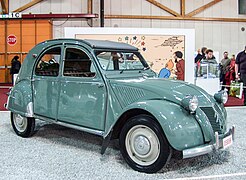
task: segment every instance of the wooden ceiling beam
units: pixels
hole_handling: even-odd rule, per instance
[[[105,15],[105,18],[108,19],[143,19],[160,20],[180,20],[197,21],[212,21],[229,22],[246,22],[246,18],[220,18],[198,17],[189,17],[185,16],[185,17],[164,16],[157,16],[139,15]]]
[[[32,0],[32,1],[15,10],[12,12],[21,12],[39,3],[44,0]]]
[[[181,14],[182,17],[186,16],[185,15],[185,0],[180,0]]]
[[[93,0],[87,0],[87,12],[88,14],[92,14],[93,8]]]
[[[191,12],[186,15],[186,16],[191,17],[195,16],[195,15],[200,13],[206,9],[222,1],[223,0],[215,0],[211,1],[211,2],[204,5],[199,8],[198,8]]]
[[[1,0],[2,14],[8,14],[8,1],[10,0]]]
[[[169,8],[160,3],[155,0],[145,0],[152,4],[169,13],[177,17],[180,17],[181,15]]]

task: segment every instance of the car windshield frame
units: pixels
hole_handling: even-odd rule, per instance
[[[143,57],[139,51],[123,50],[118,50],[120,49],[115,50],[103,49],[95,49],[94,52],[94,54],[99,65],[102,70],[106,72],[120,72],[122,73],[124,71],[137,71],[137,72],[148,69],[150,68],[147,62]],[[137,56],[139,62],[140,61],[142,66],[141,68],[131,69],[123,68],[125,69],[108,69],[104,67],[103,66],[98,56],[98,55],[103,52],[110,53],[114,53],[135,54],[133,55]],[[108,59],[104,59],[107,60],[109,61],[110,64],[110,60]],[[98,53],[99,52],[101,53]],[[125,59],[124,60],[125,62]]]

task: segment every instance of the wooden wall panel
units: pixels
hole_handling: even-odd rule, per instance
[[[11,46],[12,45],[7,45],[7,51],[10,52],[20,52],[21,48],[21,24],[20,20],[10,20],[12,21],[7,21],[7,36],[11,35],[15,35],[17,38],[17,43],[15,45]]]
[[[4,61],[5,55],[4,54],[0,54],[0,83],[2,83],[6,82],[5,76],[6,70],[7,69],[3,67],[5,67],[5,59]]]
[[[6,81],[5,78],[6,69],[5,66],[5,41],[6,43],[5,38],[5,21],[0,21],[0,83],[4,83]]]
[[[35,46],[36,42],[36,36],[35,38],[36,34],[35,26],[36,21],[34,20],[23,20],[22,23],[22,52],[27,52],[32,48]]]
[[[41,42],[52,38],[52,27],[51,23],[48,22],[50,21],[44,20],[39,20],[36,24],[36,43],[40,43]]]
[[[51,32],[52,26],[48,20],[8,20],[5,25],[5,21],[0,21],[0,66],[5,66],[10,67],[11,65],[11,61],[15,55],[20,56],[20,61],[23,62],[26,56],[26,55],[29,51],[31,49],[38,43],[52,38],[52,30]],[[7,83],[11,82],[10,68],[3,68],[5,69],[0,68],[0,83]],[[17,37],[17,42],[16,44],[11,46],[11,45],[6,44],[7,36],[12,34]],[[6,46],[6,52],[5,49],[5,44]],[[5,30],[6,28],[6,32],[5,34]]]
[[[0,53],[5,51],[5,21],[0,21]]]

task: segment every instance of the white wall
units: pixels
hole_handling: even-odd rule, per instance
[[[145,20],[107,19],[105,22],[105,26],[110,27],[134,27],[157,28],[194,28],[196,33],[196,44],[195,42],[196,49],[200,48],[204,46],[211,48],[215,51],[219,51],[221,55],[225,51],[229,51],[230,54],[235,54],[244,49],[244,47],[246,44],[246,31],[241,31],[241,27],[246,27],[246,23],[230,22],[213,22],[191,21],[163,20]],[[164,11],[157,7],[152,5],[146,1],[140,0],[133,0],[135,1],[127,0],[122,1],[110,0],[105,0],[105,4],[107,8],[105,10],[105,14],[122,15],[159,15],[170,16],[170,14]],[[246,15],[238,15],[238,7],[237,0],[224,0],[217,4],[201,13],[196,15],[195,17],[217,17],[221,18],[225,17],[232,18],[246,18]],[[211,2],[211,0],[186,0],[186,14],[201,6],[207,3]],[[159,2],[176,11],[176,12],[180,12],[180,0],[157,0]]]
[[[182,28],[195,29],[196,35],[196,41],[195,43],[196,49],[206,46],[221,53],[226,50],[235,54],[242,50],[246,44],[246,31],[242,32],[241,27],[246,27],[246,23],[230,22],[210,22],[194,21],[148,20],[136,20],[114,19],[105,19],[105,27],[129,27],[152,28]],[[169,16],[170,14],[151,4],[144,0],[105,0],[105,14],[122,15],[158,15]],[[24,11],[23,13],[51,13],[87,13],[87,0],[44,0],[44,1]],[[246,15],[238,15],[237,0],[224,0],[201,13],[196,15],[195,17],[215,17],[246,18]],[[64,35],[63,27],[89,27],[86,21],[67,21],[67,22],[61,21],[54,21],[54,38],[63,37]],[[197,8],[211,1],[212,0],[186,0],[186,14]],[[159,0],[157,1],[178,12],[180,11],[180,0]],[[31,1],[32,0],[10,0],[10,11],[14,10],[23,5]],[[99,13],[99,0],[94,0],[93,9],[94,13]],[[98,26],[98,20],[94,20],[94,26]]]

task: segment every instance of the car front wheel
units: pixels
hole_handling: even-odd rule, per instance
[[[29,118],[19,115],[21,114],[12,113],[11,111],[11,123],[14,130],[16,134],[22,137],[27,137],[31,136],[34,132],[35,124],[35,119],[33,118]]]
[[[130,119],[124,126],[120,134],[120,149],[123,156],[129,166],[138,171],[148,173],[154,173],[158,171],[167,163],[171,156],[171,149],[160,127],[156,122],[151,116],[143,115],[139,115]]]

